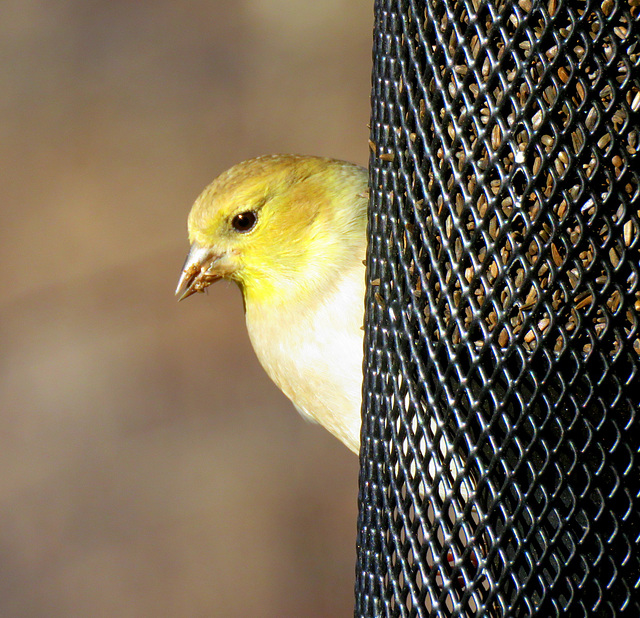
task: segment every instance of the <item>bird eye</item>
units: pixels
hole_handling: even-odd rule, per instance
[[[257,221],[257,216],[255,212],[251,211],[247,211],[238,214],[233,217],[232,221],[232,225],[235,230],[239,232],[247,232],[253,229]]]

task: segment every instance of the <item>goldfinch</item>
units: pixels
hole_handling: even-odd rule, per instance
[[[363,334],[368,178],[366,169],[343,161],[309,156],[275,155],[255,158],[238,164],[222,174],[198,196],[188,218],[188,234],[191,247],[182,271],[176,293],[181,300],[223,278],[236,282],[242,290],[248,333],[257,357],[267,373],[303,416],[320,423],[354,452],[359,450],[363,349]]]

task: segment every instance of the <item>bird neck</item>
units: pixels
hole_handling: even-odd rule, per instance
[[[362,242],[359,246],[347,245],[341,247],[337,245],[331,246],[324,242],[321,249],[312,245],[294,259],[287,259],[285,263],[268,261],[262,263],[249,274],[238,281],[243,294],[245,304],[278,310],[288,310],[297,307],[308,307],[322,300],[323,296],[330,293],[334,286],[352,269],[354,264],[361,264],[365,256],[365,248]]]

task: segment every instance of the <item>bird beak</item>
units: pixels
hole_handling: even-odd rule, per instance
[[[213,269],[220,256],[215,254],[208,248],[193,243],[190,250],[183,267],[175,294],[179,297],[179,302],[198,292],[204,292],[205,288],[221,278]]]

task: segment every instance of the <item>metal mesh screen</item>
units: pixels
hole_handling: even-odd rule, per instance
[[[568,1],[376,0],[370,175],[371,194],[357,577],[355,616],[640,616],[640,186],[640,0]]]

